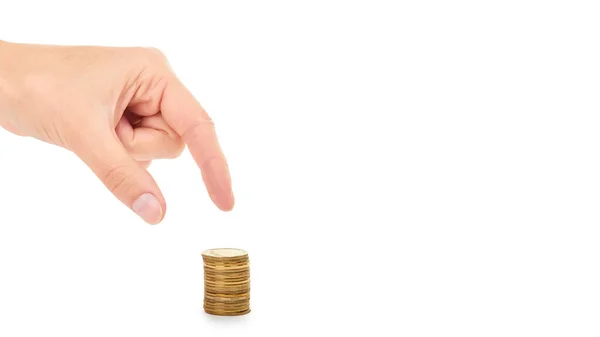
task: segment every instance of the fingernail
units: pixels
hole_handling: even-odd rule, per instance
[[[134,203],[132,207],[135,213],[141,217],[145,221],[150,224],[157,224],[161,221],[163,213],[162,207],[156,197],[149,193],[142,194]]]

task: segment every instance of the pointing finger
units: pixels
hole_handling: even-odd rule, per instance
[[[227,162],[219,143],[213,121],[195,98],[180,81],[174,78],[165,89],[161,105],[161,111],[164,118],[167,122],[184,140],[201,171],[203,179],[209,194],[214,203],[223,211],[230,211],[234,205],[234,198],[231,185],[231,179]]]

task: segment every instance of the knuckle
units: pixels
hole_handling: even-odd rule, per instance
[[[154,47],[146,47],[145,49],[144,47],[144,52],[146,60],[152,63],[157,64],[165,65],[168,64],[166,55],[159,49]]]
[[[106,172],[104,176],[103,181],[105,185],[110,191],[114,193],[122,187],[126,185],[129,180],[131,176],[125,166],[121,165],[117,165],[112,167]]]
[[[200,124],[206,124],[214,126],[215,123],[213,119],[204,108],[205,107],[201,107],[201,116],[202,120],[201,120]]]
[[[182,135],[183,141],[187,142],[196,137],[202,134],[205,134],[209,129],[211,133],[215,131],[215,124],[213,119],[205,113],[201,121],[195,123],[188,128]]]
[[[138,164],[140,167],[140,168],[145,169],[149,168],[151,166],[152,162],[151,160],[146,160],[148,161],[139,161]]]
[[[183,152],[186,146],[184,142],[180,139],[172,142],[169,145],[164,154],[164,155],[166,159],[175,159],[179,157]]]
[[[169,69],[170,67],[166,55],[160,49],[153,47],[130,47],[128,51],[127,57],[133,62],[134,62],[142,67],[146,67],[162,69]]]
[[[181,140],[176,143],[176,144],[173,151],[173,159],[177,158],[178,157],[182,154],[186,147],[186,144]]]
[[[149,47],[148,50],[149,53],[153,56],[157,58],[162,60],[166,60],[167,57],[163,51],[157,48],[153,47]]]
[[[154,55],[159,56],[164,58],[165,57],[163,52],[158,48],[154,47],[147,47],[146,50]]]

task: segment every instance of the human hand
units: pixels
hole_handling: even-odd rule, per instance
[[[209,195],[220,210],[228,211],[233,208],[234,202],[228,165],[219,144],[212,120],[194,97],[174,74],[163,54],[154,49],[83,46],[62,46],[19,44],[0,41],[0,126],[17,135],[35,138],[67,149],[82,159],[113,194],[151,225],[161,222],[166,212],[166,203],[158,186],[146,169],[152,159],[177,158],[187,145],[200,170]]]

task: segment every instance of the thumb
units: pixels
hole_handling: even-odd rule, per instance
[[[144,169],[139,166],[128,154],[116,136],[110,134],[93,143],[74,151],[118,199],[131,209],[145,221],[150,224],[157,224],[163,219],[166,208],[166,204],[160,190],[152,176]]]

